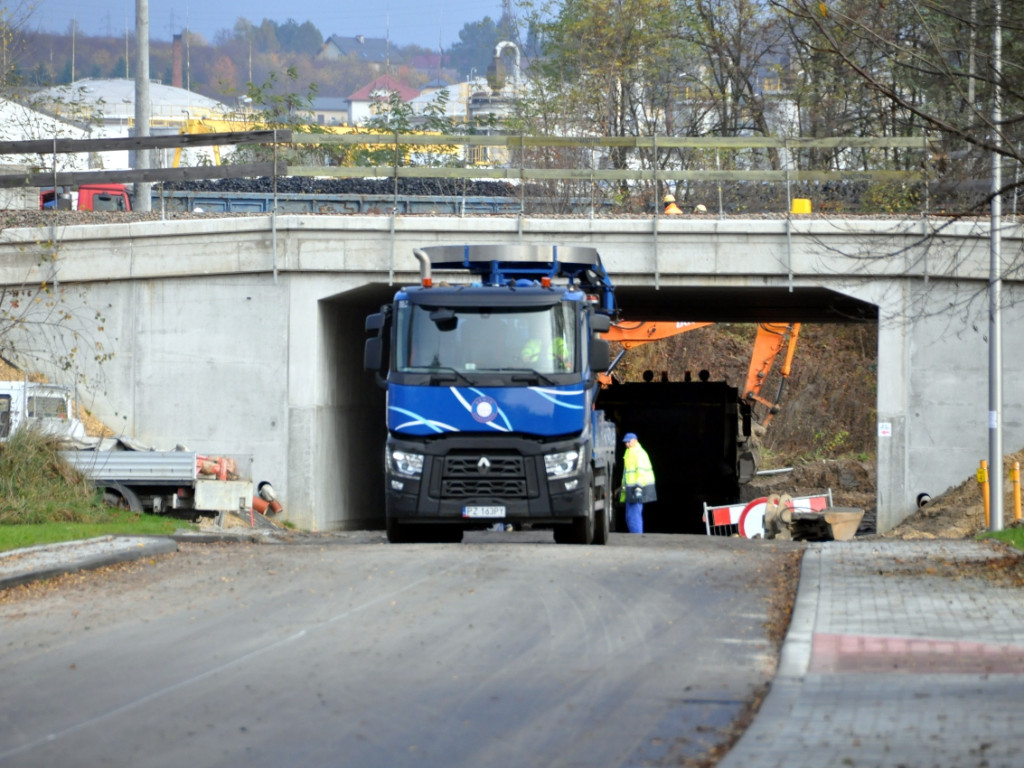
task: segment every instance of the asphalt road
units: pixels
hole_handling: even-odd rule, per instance
[[[795,549],[791,543],[687,536],[614,536],[607,547],[556,546],[546,533],[478,533],[458,545],[389,545],[374,531],[277,544],[183,545],[178,553],[11,590],[0,601],[0,766],[299,766],[466,767],[679,765],[688,759],[710,759],[773,675],[777,654],[766,629],[781,567]]]

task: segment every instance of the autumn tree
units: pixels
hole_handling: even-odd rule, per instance
[[[834,116],[842,115],[846,127],[872,135],[930,135],[942,142],[936,171],[943,176],[986,178],[992,151],[1004,157],[1011,169],[1020,168],[1022,128],[1019,118],[1024,109],[1024,6],[1004,2],[999,26],[1002,40],[1002,65],[998,68],[993,58],[995,26],[991,4],[970,3],[948,6],[922,0],[898,0],[881,5],[844,0],[825,2],[807,0],[770,0],[786,17],[795,47],[804,62],[814,64],[800,76],[807,93]],[[996,87],[1002,96],[1004,120],[993,126],[992,105]],[[844,95],[851,102],[839,109],[841,92],[829,85],[837,80],[856,86]],[[984,205],[985,193],[958,201],[963,204]],[[1018,183],[1013,172],[1004,174],[1008,189]],[[896,158],[902,165],[909,165],[910,159]]]
[[[26,49],[24,31],[37,4],[31,0],[21,0],[0,5],[0,93],[7,94],[16,83],[15,73],[18,69],[20,60]]]

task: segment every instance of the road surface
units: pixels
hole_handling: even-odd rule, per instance
[[[379,532],[300,537],[292,544],[183,545],[176,554],[11,590],[1,596],[0,766],[258,766],[459,767],[680,765],[685,758],[709,764],[770,680],[778,657],[769,623],[791,581],[798,544],[691,536],[613,534],[608,547],[557,546],[547,532],[474,533],[457,545],[388,545]]]

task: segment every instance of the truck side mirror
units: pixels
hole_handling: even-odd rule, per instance
[[[595,372],[604,372],[609,368],[611,363],[609,343],[606,340],[598,338],[591,338],[589,345],[589,361],[591,370]]]
[[[590,328],[593,333],[602,333],[610,330],[610,317],[607,315],[594,313],[590,315]]]
[[[379,313],[374,313],[367,316],[365,322],[365,331],[368,333],[372,332],[376,333],[382,328],[384,319],[383,313],[377,312]]]
[[[366,339],[364,350],[364,369],[368,371],[380,372],[383,360],[382,353],[382,339],[379,336]]]

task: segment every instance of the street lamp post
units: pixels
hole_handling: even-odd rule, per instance
[[[1001,157],[999,151],[1001,144],[1002,95],[1001,82],[1001,0],[994,0],[993,81],[991,182],[990,265],[989,380],[989,405],[990,531],[1003,530],[1003,458],[1001,413],[1002,403],[1001,294]]]
[[[148,0],[136,0],[136,25],[137,59],[135,85],[135,137],[146,137],[150,135],[151,102],[150,97],[149,38],[149,9]],[[134,200],[135,210],[142,212],[151,212],[151,184],[147,182],[136,182],[134,188]],[[150,168],[150,150],[135,150],[135,169],[146,170]]]

